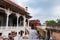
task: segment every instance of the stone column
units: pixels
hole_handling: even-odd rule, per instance
[[[18,34],[19,30],[19,26],[18,22],[20,15],[21,14],[16,13],[17,19],[17,40],[18,40],[19,36],[19,32]]]
[[[26,17],[24,16],[23,15],[24,19],[24,27],[26,27]]]
[[[26,17],[24,16],[23,15],[24,21],[23,20],[24,25],[23,23],[24,31],[24,35],[25,37],[25,33],[26,23]]]
[[[9,15],[7,14],[6,26],[8,27],[8,25]]]
[[[8,10],[5,10],[5,11],[7,15],[6,26],[6,30],[8,27],[9,15],[12,13]]]
[[[18,20],[20,16],[20,14],[16,13],[17,19],[17,29],[19,25],[18,23]]]

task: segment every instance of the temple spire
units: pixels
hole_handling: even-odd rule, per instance
[[[25,7],[25,10],[28,11],[28,7]]]

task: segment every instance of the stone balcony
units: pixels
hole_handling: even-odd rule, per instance
[[[14,26],[16,27],[9,26],[11,27],[2,26],[1,28],[0,26],[0,31],[18,31],[26,29],[24,28],[26,27],[20,26],[18,27]]]
[[[0,32],[4,34],[1,36],[7,36],[8,38],[8,33],[12,32],[13,31],[17,32],[17,36],[19,31],[20,33],[20,30],[26,31],[25,30],[26,27],[29,31],[30,29],[30,27],[26,26],[27,27],[22,26],[18,26],[17,28],[17,26],[13,27],[13,26],[8,27],[4,26],[6,27],[1,26],[0,28]]]

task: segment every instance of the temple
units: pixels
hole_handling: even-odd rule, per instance
[[[0,30],[8,29],[6,30],[10,29],[11,30],[15,29],[13,30],[18,29],[20,29],[20,27],[29,27],[29,20],[31,17],[27,11],[26,8],[24,8],[20,6],[9,0],[0,0]]]

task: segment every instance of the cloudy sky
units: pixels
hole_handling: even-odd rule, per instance
[[[59,20],[60,16],[60,0],[11,0],[14,2],[19,5],[23,7],[27,7],[26,6],[28,7],[28,11],[32,17],[31,19],[38,19],[42,22],[40,23],[43,23],[47,20],[56,20],[58,18]]]

